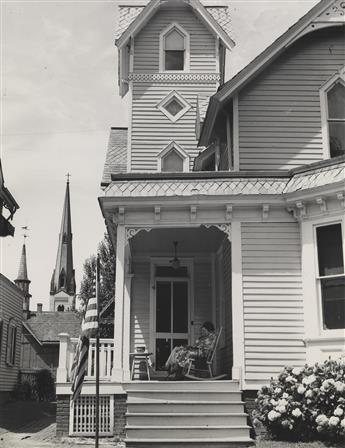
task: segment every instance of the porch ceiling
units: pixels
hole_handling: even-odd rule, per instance
[[[131,249],[133,255],[147,254],[152,255],[156,255],[173,256],[173,241],[178,241],[178,246],[177,251],[179,256],[189,256],[194,254],[207,253],[214,253],[219,247],[221,243],[226,236],[223,232],[215,228],[197,227],[199,228],[180,228],[154,229],[148,232],[144,231],[139,232],[136,236],[131,239]]]

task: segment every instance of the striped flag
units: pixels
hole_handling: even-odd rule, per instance
[[[82,387],[84,378],[87,372],[88,361],[89,343],[90,343],[89,339],[96,336],[98,328],[98,311],[97,309],[98,305],[97,301],[98,295],[98,276],[98,258],[97,260],[96,276],[93,280],[92,293],[92,297],[88,300],[81,328],[81,334],[78,341],[71,370],[72,392],[72,401],[76,400],[80,394]]]

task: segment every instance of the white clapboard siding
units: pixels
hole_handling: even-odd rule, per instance
[[[134,71],[150,73],[155,72],[159,72],[159,38],[162,31],[173,22],[177,23],[185,29],[190,34],[190,72],[216,72],[215,42],[215,38],[211,33],[198,19],[192,11],[189,11],[185,8],[177,8],[158,11],[150,21],[149,26],[143,28],[141,32],[135,37],[134,62]]]
[[[148,261],[135,261],[133,265],[134,276],[132,281],[131,298],[131,309],[130,350],[133,351],[140,346],[144,346],[149,350],[151,349],[150,344],[150,265]]]
[[[0,334],[0,392],[7,392],[12,391],[17,381],[20,362],[21,345],[23,302],[24,298],[22,293],[13,283],[0,273],[0,308],[1,312],[0,316],[0,320],[2,328],[2,334]],[[16,346],[15,361],[14,365],[8,365],[6,361],[7,359],[8,331],[8,325],[10,320],[15,323],[17,329],[16,338]]]
[[[242,227],[243,298],[245,351],[245,378],[248,383],[259,383],[279,373],[285,365],[303,365],[305,361],[305,349],[303,344],[304,332],[304,321],[302,291],[300,240],[299,228],[297,223],[244,223]],[[261,260],[265,260],[264,266]]]
[[[131,157],[131,163],[132,171],[136,172],[145,171],[157,171],[157,155],[167,146],[173,141],[177,142],[189,155],[192,168],[193,158],[198,154],[195,133],[195,129],[197,105],[197,96],[201,97],[201,101],[210,97],[216,90],[216,84],[193,84],[187,83],[175,84],[171,83],[159,84],[161,83],[153,84],[135,82],[133,86],[132,120]],[[162,112],[156,106],[175,89],[192,107],[177,122],[173,122]]]
[[[329,29],[306,35],[292,46],[274,62],[257,78],[244,88],[239,97],[239,123],[240,169],[244,170],[277,169],[286,169],[318,161],[323,159],[323,154],[319,89],[332,75],[344,65],[345,53],[342,28]]]

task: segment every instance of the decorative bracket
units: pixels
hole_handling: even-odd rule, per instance
[[[159,206],[155,206],[154,209],[154,216],[155,222],[159,222],[161,219],[161,208]]]
[[[267,204],[263,204],[262,207],[262,218],[263,220],[267,220],[269,216],[269,214],[270,206]]]
[[[126,228],[126,243],[135,236],[141,231],[144,231],[149,232],[153,229],[150,227],[129,227],[131,228]]]
[[[223,223],[219,224],[203,224],[204,227],[207,228],[215,227],[227,235],[228,240],[231,242],[231,224],[227,223]]]
[[[340,202],[343,208],[344,206],[345,208],[345,202],[344,193],[342,192],[338,192],[336,196],[337,198]]]
[[[226,205],[225,210],[225,217],[226,221],[231,221],[232,219],[233,210],[233,206],[231,205]]]
[[[124,224],[125,222],[125,208],[123,207],[119,207],[118,210],[118,223],[120,224]]]
[[[319,205],[321,212],[324,213],[327,211],[327,204],[325,200],[321,197],[317,197],[319,198],[316,198],[316,202],[318,206]]]
[[[195,221],[196,220],[197,212],[197,207],[196,205],[192,205],[191,207],[190,205],[190,219],[191,221]]]

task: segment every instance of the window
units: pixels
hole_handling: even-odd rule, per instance
[[[6,360],[7,364],[12,366],[15,364],[16,348],[16,344],[17,330],[16,325],[14,320],[12,318],[8,324],[7,345],[7,353]]]
[[[192,108],[191,104],[180,94],[176,91],[172,91],[161,101],[156,106],[170,121],[175,122],[179,120],[183,116]]]
[[[59,312],[64,312],[65,308],[64,309],[64,305],[58,305],[57,310]]]
[[[165,172],[184,172],[189,171],[189,156],[179,145],[174,142],[172,142],[164,149],[158,155],[158,171]]]
[[[323,127],[323,132],[324,144],[327,149],[326,154],[331,158],[343,155],[345,154],[345,81],[344,74],[337,73],[322,87],[320,92],[321,96],[321,111]]]
[[[340,329],[345,328],[345,286],[344,263],[344,257],[342,239],[342,227],[340,223],[322,226],[316,228],[317,255],[318,265],[318,275],[317,280],[319,284],[319,292],[321,299],[322,307],[323,325],[324,329]]]
[[[161,35],[161,71],[184,71],[187,69],[189,48],[189,37],[182,27],[175,23],[171,25],[166,29],[165,29]]]

